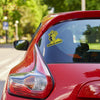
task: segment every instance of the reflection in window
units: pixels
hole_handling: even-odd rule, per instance
[[[100,20],[98,19],[83,19],[85,20],[80,20],[66,21],[59,23],[49,28],[44,34],[41,38],[39,42],[39,45],[42,56],[43,54],[44,60],[48,63],[70,63],[74,62],[81,63],[86,62],[84,63],[93,62],[100,62]],[[54,34],[55,36],[55,31],[56,33],[55,40],[60,39],[58,40],[62,40],[62,42],[59,41],[59,43],[54,43],[54,40],[52,45],[52,41],[50,41],[50,38],[53,38]],[[47,45],[51,43],[51,45],[49,46]]]

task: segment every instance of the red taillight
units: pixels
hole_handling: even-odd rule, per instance
[[[92,82],[86,83],[80,90],[78,96],[80,98],[93,98],[91,99],[95,98],[99,98],[100,100],[100,81],[94,81]]]
[[[34,70],[28,73],[21,73],[11,74],[9,77],[8,85],[8,89],[9,93],[20,96],[34,98],[46,98],[50,93],[53,88],[53,81],[50,73],[48,69],[47,68],[47,67],[43,61],[39,51],[36,45],[35,44],[36,55],[35,53],[36,57],[36,66]]]

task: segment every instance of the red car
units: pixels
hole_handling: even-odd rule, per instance
[[[29,43],[28,42],[23,40],[15,41],[14,44],[15,48],[21,50],[27,50],[26,56],[25,57],[23,61],[12,69],[9,74],[6,84],[3,91],[2,98],[1,100],[31,100],[29,99],[36,100],[42,100],[46,99],[47,100],[99,100],[100,98],[100,11],[76,11],[74,12],[70,12],[55,14],[50,15],[44,18],[36,32],[31,43],[29,47],[28,48]]]

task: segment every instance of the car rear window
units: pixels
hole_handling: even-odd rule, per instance
[[[44,33],[39,41],[38,46],[39,44],[40,51],[43,56],[43,57],[47,64],[48,63],[84,63],[90,63],[100,62],[100,19],[83,19],[81,20],[64,21],[50,27],[45,33]]]

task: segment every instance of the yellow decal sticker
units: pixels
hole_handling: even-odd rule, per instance
[[[58,36],[58,32],[57,31],[53,31],[53,30],[48,34],[49,38],[48,38],[50,42],[47,46],[48,47],[61,43],[62,43],[62,39],[58,38],[56,39],[57,34]]]

